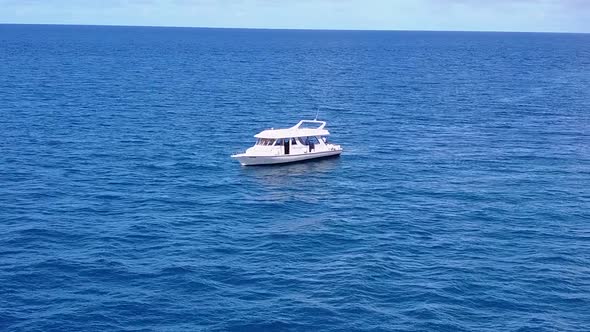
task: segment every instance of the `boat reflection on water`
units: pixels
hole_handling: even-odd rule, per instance
[[[322,159],[318,160],[268,166],[248,167],[242,167],[241,170],[242,175],[255,181],[265,186],[276,186],[280,187],[291,184],[316,180],[322,178],[324,174],[331,172],[340,164],[341,160],[338,156],[335,157]]]

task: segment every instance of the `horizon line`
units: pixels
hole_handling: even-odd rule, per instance
[[[0,23],[0,26],[5,25],[48,26],[54,26],[107,27],[127,27],[150,28],[166,28],[199,29],[214,29],[237,30],[263,30],[296,31],[318,31],[369,32],[459,32],[482,33],[527,33],[550,34],[590,34],[590,32],[575,32],[553,31],[523,31],[501,30],[420,30],[398,29],[362,29],[320,28],[301,28],[279,27],[227,27],[205,26],[185,26],[163,25],[137,25],[115,24],[85,24],[63,23]]]

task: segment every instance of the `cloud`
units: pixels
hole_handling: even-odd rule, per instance
[[[499,0],[489,1],[467,0],[414,0],[413,5],[413,11],[409,13],[413,19],[418,20],[428,30],[472,30],[495,31],[544,31],[567,32],[590,32],[590,1],[580,0]]]

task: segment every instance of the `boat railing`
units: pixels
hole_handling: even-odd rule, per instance
[[[309,128],[312,129],[322,129],[325,127],[326,123],[325,121],[313,120],[301,120],[293,127],[291,128],[297,129],[301,128],[303,125],[308,123],[311,124],[318,124],[321,126],[314,128]]]

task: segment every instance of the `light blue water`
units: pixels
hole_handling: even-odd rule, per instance
[[[434,331],[588,331],[590,316],[590,35],[478,33],[287,31],[0,25],[0,330],[21,331],[142,330],[327,331],[429,330]],[[342,158],[280,167],[244,168],[228,156],[253,144],[253,134],[270,127],[289,127],[303,118],[314,118],[317,108],[344,152]]]

